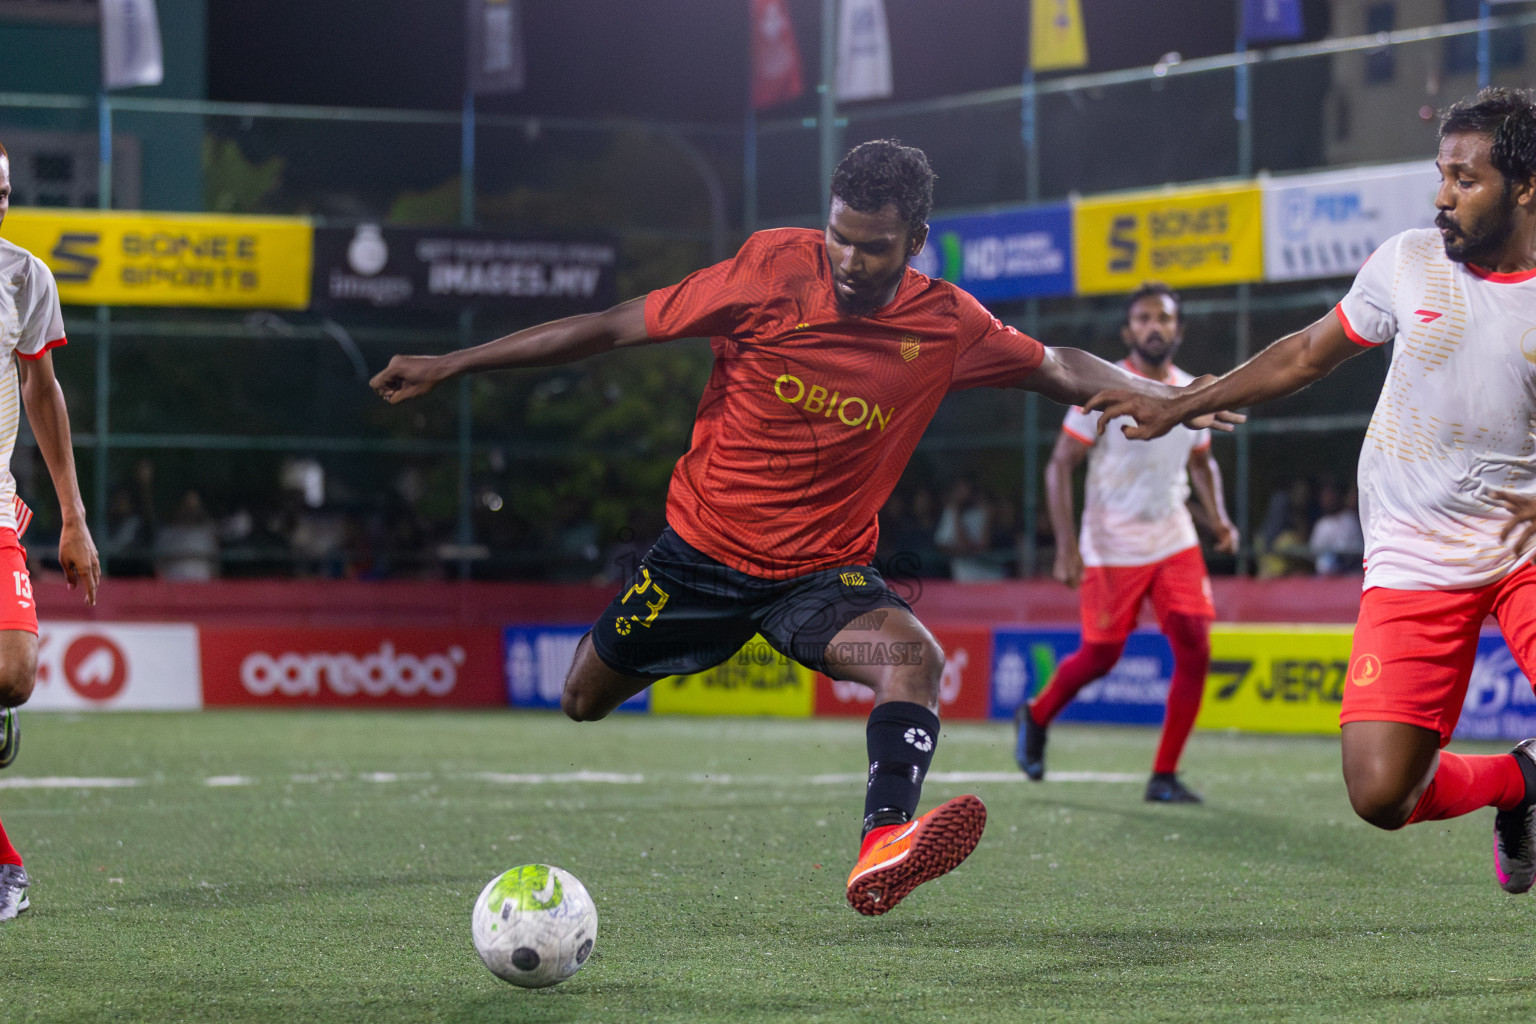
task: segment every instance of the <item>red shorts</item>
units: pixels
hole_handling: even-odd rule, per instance
[[[0,630],[23,630],[36,634],[39,629],[31,582],[26,566],[27,555],[14,530],[5,528],[0,530],[0,616]]]
[[[1489,614],[1496,616],[1513,657],[1529,679],[1536,670],[1536,569],[1528,562],[1502,580],[1481,588],[1449,591],[1406,591],[1372,587],[1363,593],[1353,641],[1349,673],[1343,697],[1340,721],[1398,721],[1438,731],[1442,748],[1449,742],[1462,710],[1475,659],[1482,624]]]
[[[1171,614],[1181,614],[1215,620],[1215,611],[1205,565],[1199,547],[1190,547],[1158,562],[1143,566],[1085,567],[1080,596],[1083,641],[1087,643],[1121,643],[1135,627],[1143,600],[1149,596],[1160,625],[1166,626],[1166,617]]]

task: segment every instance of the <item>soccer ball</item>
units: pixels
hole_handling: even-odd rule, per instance
[[[472,912],[472,937],[479,956],[491,973],[517,986],[532,988],[552,986],[574,975],[589,958],[597,935],[597,912],[585,886],[567,871],[550,865],[532,864],[513,868],[491,880],[480,893]]]

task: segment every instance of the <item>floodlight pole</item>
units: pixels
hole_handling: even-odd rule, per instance
[[[1024,391],[1023,463],[1023,484],[1021,522],[1024,538],[1020,575],[1025,578],[1034,577],[1038,568],[1038,549],[1036,533],[1036,522],[1038,518],[1040,460],[1039,395],[1032,391]],[[1021,115],[1021,136],[1026,162],[1025,198],[1030,204],[1038,203],[1040,196],[1040,185],[1035,76],[1030,52],[1026,54]],[[1036,296],[1026,300],[1024,330],[1029,336],[1039,338],[1040,302]]]
[[[821,81],[818,86],[820,101],[818,123],[820,143],[820,178],[818,185],[823,202],[823,213],[828,212],[830,182],[837,163],[836,98],[837,26],[837,0],[822,0],[821,65]]]
[[[98,553],[103,575],[108,571],[110,562],[107,513],[110,442],[109,432],[111,343],[111,306],[103,304],[96,307],[96,385],[94,419],[94,514],[87,518],[92,521],[94,536],[103,539]],[[109,95],[104,87],[98,95],[98,125],[99,147],[98,180],[98,209],[111,210],[113,201],[112,114]]]
[[[456,541],[462,553],[458,563],[460,579],[468,579],[471,574],[471,561],[466,553],[473,542],[473,524],[471,516],[472,490],[472,390],[469,375],[461,375],[458,382],[458,442],[459,484]],[[473,227],[475,222],[475,96],[472,88],[467,88],[464,96],[461,144],[461,171],[460,224],[465,227]],[[471,347],[474,341],[474,309],[467,303],[460,310],[458,321],[459,334],[458,343],[461,349]]]
[[[1249,569],[1251,545],[1250,515],[1251,445],[1249,432],[1239,424],[1235,431],[1233,498],[1234,518],[1240,532],[1239,548],[1236,554],[1236,573],[1245,576]],[[1250,66],[1246,62],[1236,65],[1234,116],[1237,124],[1238,176],[1245,179],[1253,176],[1253,152]],[[1247,361],[1251,344],[1251,319],[1252,285],[1245,282],[1237,285],[1237,306],[1234,328],[1234,367]],[[1247,50],[1242,0],[1236,0],[1238,33],[1234,53],[1244,54]]]

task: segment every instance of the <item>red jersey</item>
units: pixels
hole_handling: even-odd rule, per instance
[[[930,419],[947,392],[978,386],[1010,386],[1030,375],[1045,358],[1041,343],[999,322],[968,293],[908,268],[892,301],[867,317],[846,316],[837,305],[822,232],[809,229],[776,229],[752,234],[735,258],[694,273],[676,285],[649,293],[644,308],[647,333],[657,341],[709,335],[716,362],[699,406],[690,449],[678,462],[670,482],[667,521],[686,542],[728,566],[760,578],[785,579],[840,565],[869,563],[878,539],[877,513],[890,495]]]

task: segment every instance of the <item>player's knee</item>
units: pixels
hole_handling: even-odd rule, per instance
[[[1409,792],[1405,792],[1397,780],[1380,776],[1346,772],[1345,779],[1348,796],[1353,810],[1363,821],[1385,830],[1395,830],[1404,826],[1411,815],[1413,808]]]
[[[608,711],[594,693],[574,679],[568,678],[562,691],[561,700],[561,709],[571,720],[579,722],[599,720],[607,716]]]
[[[15,707],[25,703],[32,695],[35,679],[35,663],[19,664],[0,664],[0,707]]]

